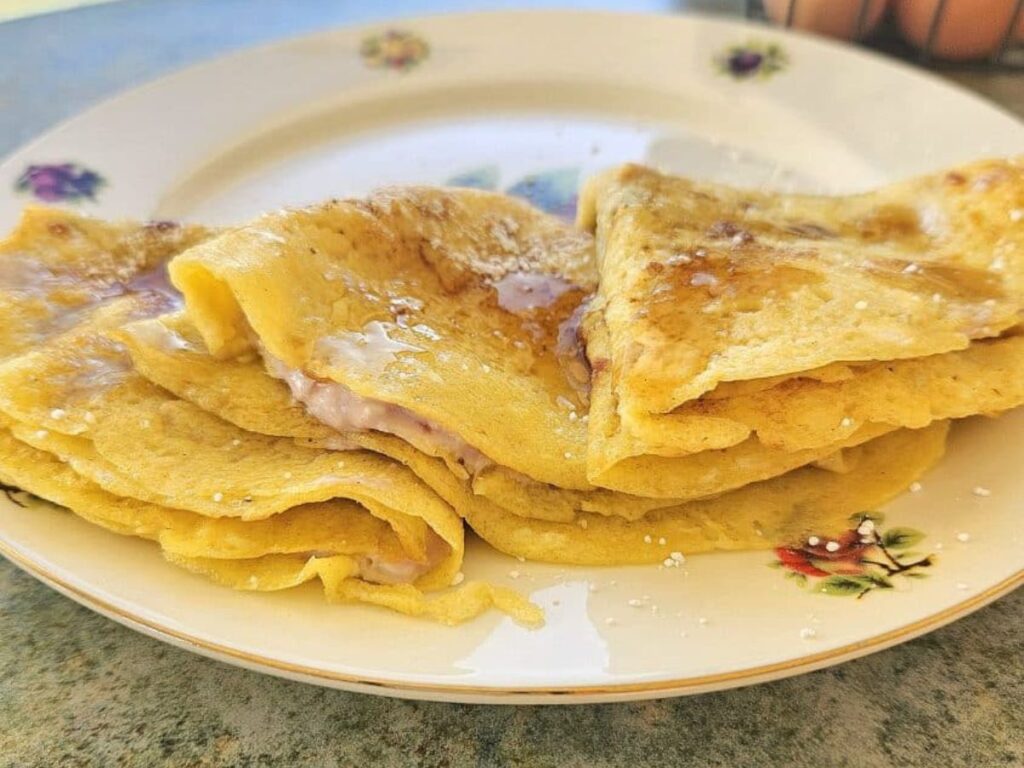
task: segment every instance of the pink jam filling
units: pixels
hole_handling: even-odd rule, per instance
[[[451,547],[431,530],[428,534],[425,562],[419,562],[409,558],[391,559],[377,555],[369,555],[359,558],[360,576],[365,581],[382,584],[401,584],[412,583],[433,569],[451,553]]]
[[[291,368],[264,350],[263,355],[268,372],[288,385],[294,398],[303,404],[310,415],[326,425],[342,433],[376,430],[400,437],[430,456],[454,456],[471,473],[476,473],[493,462],[454,433],[400,406],[371,398],[359,396],[340,383],[316,379],[299,370]]]
[[[408,557],[392,558],[378,554],[363,555],[358,557],[359,578],[365,581],[378,584],[411,584],[434,568],[450,555],[452,548],[433,531],[427,531],[426,561],[418,561]],[[312,551],[305,554],[309,557],[327,558],[337,554],[330,551]]]

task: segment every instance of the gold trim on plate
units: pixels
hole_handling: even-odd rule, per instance
[[[424,684],[350,675],[274,659],[205,640],[126,611],[60,578],[0,541],[0,554],[27,573],[79,603],[128,627],[194,650],[202,655],[284,677],[297,676],[337,687],[374,688],[381,692],[403,693],[442,700],[465,695],[494,700],[549,696],[561,703],[576,697],[628,697],[632,694],[645,694],[653,697],[677,695],[742,686],[808,672],[865,655],[914,638],[958,619],[992,602],[1024,584],[1024,569],[964,601],[898,629],[833,649],[787,661],[716,674],[654,682],[570,687],[495,688],[479,686]]]

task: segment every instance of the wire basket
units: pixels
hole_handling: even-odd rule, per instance
[[[948,20],[949,0],[937,0],[935,9],[927,23],[927,33],[923,44],[916,48],[903,40],[891,18],[881,24],[879,28],[866,37],[872,0],[861,0],[856,19],[852,39],[902,58],[913,59],[936,68],[974,68],[1016,70],[1024,70],[1024,47],[1016,39],[1015,32],[1024,17],[1024,0],[1016,0],[1008,24],[1001,31],[998,44],[988,57],[966,61],[945,61],[936,55],[936,45],[944,23]],[[777,20],[787,27],[793,27],[802,2],[810,2],[814,0],[789,0],[784,17]],[[747,17],[755,19],[769,20],[762,0],[745,0]]]

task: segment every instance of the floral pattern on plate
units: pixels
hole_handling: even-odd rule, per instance
[[[385,68],[400,71],[409,71],[428,57],[430,52],[429,44],[422,38],[411,32],[395,29],[390,29],[381,33],[368,36],[361,43],[360,54],[367,66],[374,68]]]
[[[67,162],[58,164],[35,164],[28,166],[15,183],[15,191],[32,194],[36,199],[46,202],[76,202],[82,200],[95,200],[97,191],[106,184],[106,180],[97,172],[79,164]]]
[[[577,200],[577,189],[580,172],[579,166],[556,168],[523,176],[502,190],[507,194],[524,199],[545,212],[571,220],[575,215]],[[468,187],[492,191],[500,189],[501,172],[495,164],[473,168],[450,177],[444,182],[446,186]]]
[[[726,74],[737,80],[767,79],[776,74],[785,70],[789,64],[789,59],[785,50],[778,43],[766,43],[755,41],[750,41],[746,43],[732,46],[717,56],[714,61],[715,66],[721,73]]]
[[[876,512],[858,514],[851,519],[851,528],[837,536],[810,535],[800,544],[775,548],[777,561],[771,565],[786,569],[786,575],[800,585],[828,595],[862,597],[874,590],[894,588],[893,578],[926,578],[928,574],[923,570],[934,565],[934,555],[909,551],[924,538],[924,533],[911,528],[899,527],[880,530],[884,517]]]

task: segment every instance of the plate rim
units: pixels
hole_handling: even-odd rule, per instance
[[[172,81],[189,76],[207,67],[312,39],[342,33],[363,36],[374,31],[454,19],[469,21],[494,18],[539,16],[554,17],[592,17],[658,19],[671,22],[694,20],[703,23],[734,27],[738,30],[797,39],[803,43],[851,57],[881,64],[900,71],[904,75],[956,94],[1019,124],[1024,125],[1024,117],[962,84],[892,56],[848,42],[829,38],[796,28],[784,28],[744,18],[733,18],[705,11],[665,12],[590,8],[538,8],[493,9],[467,12],[450,11],[384,18],[352,24],[335,24],[313,31],[288,35],[251,45],[246,45],[187,64],[105,96],[81,110],[56,121],[35,135],[0,156],[0,168],[36,144],[47,140],[79,119],[90,116],[140,92],[161,87]]]
[[[739,687],[794,676],[859,658],[910,640],[959,620],[1024,585],[1024,567],[981,591],[914,622],[827,650],[781,661],[710,674],[641,682],[561,686],[533,685],[522,686],[423,683],[333,671],[241,649],[199,637],[114,604],[73,579],[63,577],[47,569],[44,558],[30,556],[0,536],[0,554],[24,572],[77,603],[138,633],[218,661],[287,679],[357,692],[414,699],[468,703],[511,704],[582,704],[680,696]],[[189,77],[209,66],[340,33],[357,36],[388,28],[423,25],[442,20],[495,24],[494,19],[538,16],[563,20],[588,17],[660,19],[674,23],[692,20],[735,28],[736,32],[796,39],[828,52],[888,66],[923,84],[936,87],[1020,124],[1020,116],[962,85],[900,60],[796,30],[780,29],[707,13],[667,13],[590,9],[549,8],[436,13],[380,19],[349,25],[335,25],[235,49],[197,61],[102,98],[86,108],[56,122],[0,158],[0,168],[80,120],[106,110],[142,91],[156,90],[177,79]]]
[[[1024,568],[982,591],[931,615],[889,631],[827,650],[783,661],[712,674],[635,683],[564,686],[526,686],[519,688],[500,686],[420,683],[342,673],[282,660],[207,640],[128,611],[53,573],[19,552],[0,538],[0,555],[29,575],[77,603],[132,630],[182,649],[238,667],[286,679],[361,693],[373,693],[395,697],[457,703],[520,704],[598,703],[690,695],[772,681],[807,673],[859,658],[916,638],[947,625],[974,612],[1024,586]]]

